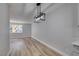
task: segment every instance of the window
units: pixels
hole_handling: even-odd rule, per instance
[[[10,33],[22,33],[23,31],[23,25],[16,24],[18,25],[14,24],[11,24],[10,27]]]

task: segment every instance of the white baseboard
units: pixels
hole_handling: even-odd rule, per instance
[[[68,56],[68,55],[64,53],[53,47],[42,41],[33,36],[31,37],[33,38],[46,46],[51,49],[55,51],[64,56]]]

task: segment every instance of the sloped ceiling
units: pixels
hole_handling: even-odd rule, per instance
[[[20,21],[25,22],[31,22],[35,19],[32,18],[35,16],[36,12],[36,3],[10,3],[9,6],[9,10],[10,20],[13,21],[19,21],[22,22]],[[43,12],[44,12],[48,9],[50,8],[48,7],[51,7],[55,5],[55,3],[42,3],[42,6],[41,7]]]

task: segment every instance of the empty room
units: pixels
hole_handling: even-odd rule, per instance
[[[79,16],[78,18],[79,14],[79,3],[0,3],[0,56],[79,56]]]

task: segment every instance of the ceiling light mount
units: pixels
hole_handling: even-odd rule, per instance
[[[35,4],[38,6],[39,6],[42,4],[40,3]]]

